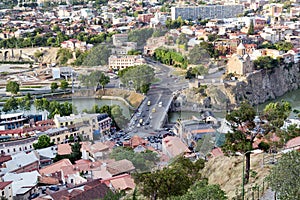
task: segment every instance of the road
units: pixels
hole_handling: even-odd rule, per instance
[[[175,93],[178,92],[184,88],[188,87],[188,81],[183,78],[185,77],[177,77],[172,74],[174,68],[170,67],[154,61],[150,59],[146,59],[149,65],[155,69],[155,76],[159,81],[151,85],[150,89],[147,94],[147,96],[142,103],[137,111],[133,116],[129,124],[128,128],[129,134],[133,135],[138,133],[140,136],[144,137],[152,133],[156,132],[162,128],[166,116],[168,112],[168,106],[171,102]],[[150,105],[147,103],[150,102]]]

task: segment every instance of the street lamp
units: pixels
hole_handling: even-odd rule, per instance
[[[247,153],[251,153],[249,154],[253,153],[253,150],[249,151],[248,151],[241,155],[243,155],[243,167],[242,182],[242,200],[246,199],[245,198],[245,187],[244,189],[245,183],[245,156]]]

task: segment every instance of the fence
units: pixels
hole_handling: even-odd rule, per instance
[[[249,185],[247,185],[245,186],[244,195],[244,200],[259,200],[263,195],[268,188],[269,186],[269,182],[266,180],[264,180],[260,185],[256,184],[250,185],[250,188]],[[236,196],[231,200],[243,200],[242,188],[238,188],[237,190],[236,188]]]

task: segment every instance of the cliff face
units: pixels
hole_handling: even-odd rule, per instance
[[[225,82],[225,87],[227,91],[235,96],[235,99],[231,99],[231,103],[239,103],[242,101],[247,100],[253,104],[258,104],[266,102],[268,100],[274,99],[285,94],[287,92],[295,90],[300,88],[300,64],[295,64],[291,66],[286,65],[278,67],[271,70],[264,70],[258,71],[254,73],[249,74],[243,81],[236,82],[235,85],[226,84]]]

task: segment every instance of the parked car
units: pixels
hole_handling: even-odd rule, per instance
[[[58,191],[59,189],[59,187],[57,186],[50,186],[49,189],[54,191]]]
[[[35,198],[39,196],[39,193],[34,193],[30,195],[28,199],[30,199],[30,200]]]

